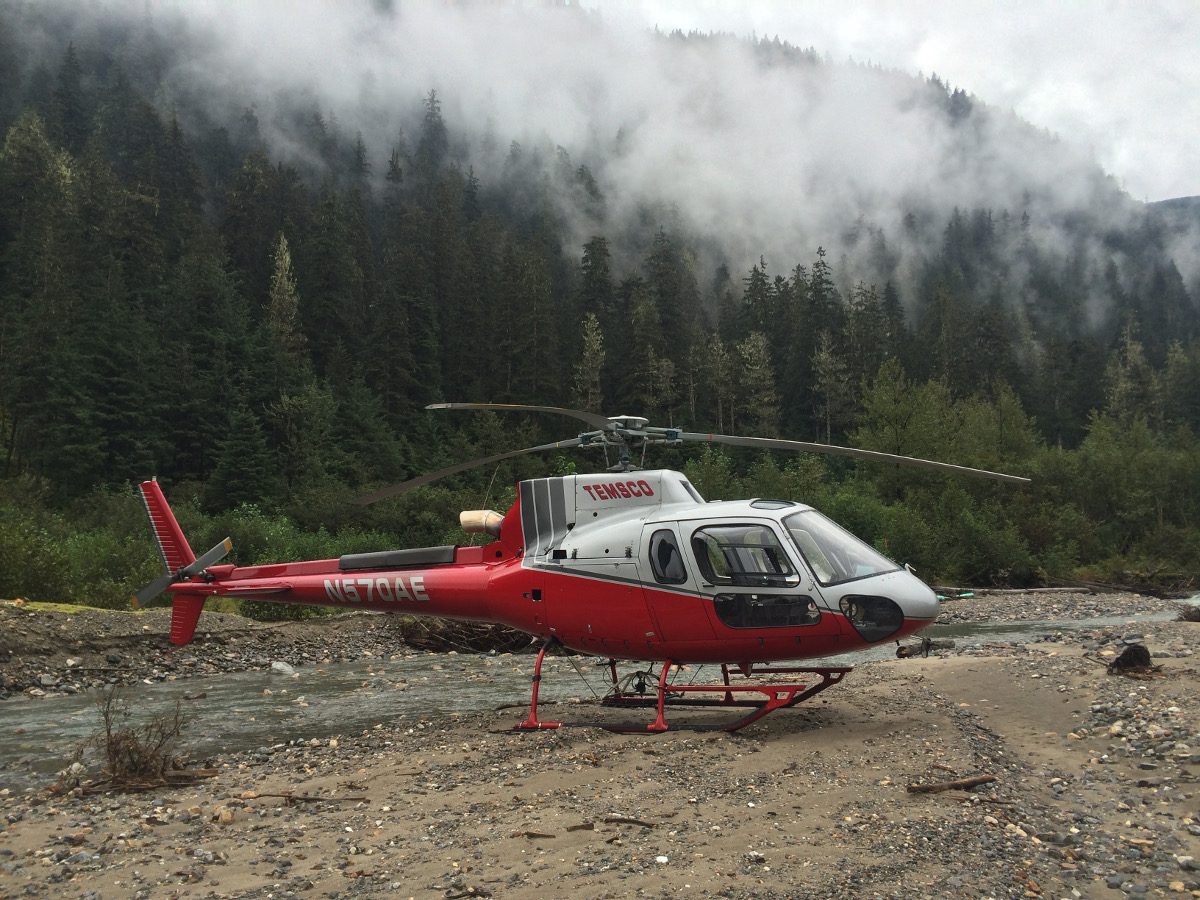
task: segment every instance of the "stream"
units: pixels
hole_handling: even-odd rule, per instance
[[[525,714],[534,656],[472,654],[418,655],[303,667],[292,672],[254,671],[129,686],[122,692],[132,725],[155,715],[170,714],[178,701],[187,719],[180,744],[194,763],[216,754],[264,748],[289,741],[358,733],[379,724],[407,720],[416,727],[420,720],[493,709],[502,704],[518,704],[511,710],[514,724]],[[98,691],[58,697],[10,699],[0,704],[0,789],[19,790],[41,784],[69,763],[76,748],[99,731]],[[1024,643],[1055,632],[1087,630],[1171,619],[1175,613],[1165,612],[1134,617],[1124,616],[1068,620],[934,625],[922,633],[930,638],[955,640],[957,650],[985,643]],[[574,658],[593,690],[581,683],[569,658],[547,657],[540,697],[545,701],[590,698],[607,690],[607,666],[585,658]],[[895,645],[890,643],[820,661],[830,665],[858,664],[895,657]],[[634,670],[631,662],[621,668],[622,674]],[[720,669],[710,667],[715,679]]]

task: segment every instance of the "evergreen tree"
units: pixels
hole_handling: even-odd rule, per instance
[[[754,436],[773,437],[778,435],[779,406],[774,377],[771,368],[767,338],[760,332],[753,332],[737,345],[737,353],[740,369],[738,375],[738,402],[737,419],[731,423],[738,432]]]
[[[432,182],[446,158],[449,148],[449,133],[441,114],[441,103],[435,90],[430,90],[424,101],[425,111],[414,160],[418,174],[427,184]]]
[[[217,234],[205,231],[193,240],[171,276],[162,320],[156,323],[154,342],[168,350],[165,364],[169,369],[156,386],[161,396],[155,405],[163,410],[164,444],[175,452],[161,461],[157,474],[177,480],[201,480],[211,475],[222,442],[229,437],[231,397],[249,409],[262,409],[279,394],[279,363],[267,342],[255,342],[259,333],[241,296],[225,250]],[[180,323],[186,323],[188,339],[180,340]]]
[[[227,435],[219,446],[216,466],[205,486],[203,500],[205,507],[212,511],[224,510],[243,504],[271,505],[278,499],[281,488],[276,461],[270,450],[260,421],[245,405],[240,404],[234,407],[230,415]]]
[[[765,260],[761,257],[753,266],[749,274],[744,280],[743,304],[747,312],[750,330],[765,334],[776,326],[770,284],[767,274]]]
[[[847,376],[849,380],[849,387],[855,396],[865,381],[875,376],[883,360],[889,355],[890,344],[887,319],[874,285],[869,286],[860,282],[851,293],[849,304],[847,330]]]
[[[1161,378],[1164,418],[1167,425],[1188,427],[1195,433],[1200,433],[1200,341],[1192,341],[1186,348],[1180,341],[1174,341],[1168,349],[1166,365]]]
[[[273,269],[273,257],[278,234],[282,231],[292,236],[291,249],[295,254],[306,237],[309,216],[308,199],[295,170],[282,165],[273,166],[265,154],[255,152],[246,157],[240,170],[233,180],[223,202],[225,214],[220,226],[231,260],[243,279],[246,296],[267,297]]]
[[[654,240],[651,252],[646,262],[647,283],[658,311],[659,326],[665,340],[660,352],[662,356],[654,370],[663,407],[672,415],[682,387],[690,397],[699,374],[691,368],[695,349],[701,341],[701,321],[697,314],[699,305],[698,293],[692,269],[664,230],[660,229]]]
[[[100,441],[90,423],[90,413],[80,383],[76,336],[80,327],[78,285],[80,246],[76,173],[70,157],[52,146],[39,116],[26,112],[7,132],[0,156],[0,306],[0,422],[3,426],[5,471],[10,474],[28,469],[53,476],[58,447],[83,446],[95,452]],[[78,472],[71,484],[78,489],[95,470]],[[75,435],[62,432],[73,425],[77,426]]]
[[[603,336],[597,316],[589,311],[584,317],[582,329],[582,348],[578,362],[575,368],[574,389],[575,401],[581,409],[596,413],[603,413],[604,404],[602,378],[605,355]]]
[[[819,340],[818,349],[814,359],[814,369],[817,393],[821,402],[819,411],[823,427],[823,438],[826,443],[831,443],[834,426],[839,429],[848,422],[854,401],[854,395],[850,378],[850,368],[835,349],[833,339],[829,332],[823,332]]]
[[[735,296],[733,280],[728,268],[723,262],[715,269],[709,291],[709,304],[715,311],[715,323],[718,333],[731,341],[739,340],[748,333],[748,317],[743,306]]]
[[[883,319],[885,324],[883,355],[886,358],[896,358],[904,361],[905,351],[910,343],[910,337],[905,318],[904,310],[897,290],[894,284],[890,281],[885,284],[881,302]]]
[[[337,406],[330,389],[314,380],[282,396],[268,408],[267,413],[272,432],[278,468],[291,498],[319,487],[327,481],[329,469],[341,463],[334,444],[334,432]]]
[[[357,132],[352,152],[352,161],[350,169],[351,176],[357,181],[361,182],[371,174],[371,166],[366,147],[361,131]]]
[[[732,431],[736,390],[734,362],[728,349],[718,333],[714,332],[706,345],[707,361],[704,384],[708,395],[711,399],[716,432],[725,433],[727,428]]]
[[[554,385],[564,382],[553,369],[551,362],[557,359],[557,333],[553,326],[555,312],[549,277],[543,257],[526,247],[510,246],[505,254],[499,283],[500,315],[506,326],[498,337],[499,357],[505,367],[504,396],[514,402],[540,402],[546,400]]]
[[[360,375],[356,372],[348,382],[340,386],[335,396],[337,423],[336,444],[339,452],[330,460],[333,475],[342,483],[347,483],[357,487],[373,482],[393,482],[404,476],[408,451],[405,442],[389,427],[380,399]]]
[[[637,414],[655,418],[660,417],[673,400],[670,396],[664,397],[662,391],[664,376],[674,375],[664,370],[661,363],[664,345],[658,308],[644,281],[634,278],[621,285],[629,308],[626,330],[629,336],[621,370],[621,395],[615,400],[618,407],[639,410]]]
[[[920,336],[924,345],[929,350],[926,374],[943,379],[951,385],[970,384],[968,353],[970,318],[959,295],[943,280],[939,280],[933,290],[920,325]]]
[[[82,69],[75,46],[72,42],[67,48],[58,72],[51,103],[51,133],[64,149],[75,155],[82,151],[90,129],[89,103],[84,91]]]
[[[1139,418],[1154,424],[1160,423],[1160,392],[1157,374],[1147,361],[1142,344],[1136,337],[1132,325],[1127,325],[1122,335],[1120,346],[1114,352],[1109,361],[1104,374],[1106,389],[1106,411],[1119,423],[1128,424]]]
[[[299,313],[299,300],[293,272],[291,254],[286,237],[281,230],[278,236],[275,252],[273,256],[274,266],[267,303],[266,325],[281,365],[285,365],[294,370],[304,366],[305,360],[304,352],[306,340],[300,328]],[[292,380],[285,377],[280,382],[281,387]]]

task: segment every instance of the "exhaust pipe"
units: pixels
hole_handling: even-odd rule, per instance
[[[488,534],[499,539],[503,516],[492,510],[469,510],[460,512],[460,525],[467,534]]]

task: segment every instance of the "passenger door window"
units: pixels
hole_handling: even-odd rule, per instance
[[[677,585],[685,583],[688,579],[682,556],[674,532],[669,529],[661,529],[654,532],[650,540],[649,552],[652,571],[657,582],[661,584]]]

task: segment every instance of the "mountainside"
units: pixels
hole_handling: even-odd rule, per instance
[[[628,32],[578,8],[337,6],[317,24],[271,5],[0,3],[0,423],[6,476],[32,478],[60,502],[153,473],[191,486],[204,509],[216,513],[245,501],[288,510],[310,524],[340,516],[346,496],[367,486],[468,457],[563,436],[571,430],[486,416],[442,422],[418,412],[426,402],[466,399],[582,406],[710,430],[853,442],[891,452],[1048,472],[1085,485],[1088,477],[1052,461],[1051,448],[1110,448],[1136,436],[1192,465],[1192,437],[1200,425],[1200,227],[1180,201],[1143,206],[1068,145],[939,80],[825,59],[775,40]],[[1197,498],[1183,490],[1102,538],[1075,522],[1060,565],[1124,542],[1148,521],[1185,527]],[[913,484],[882,474],[879,503],[902,499]],[[989,506],[984,532],[1009,520]],[[508,473],[544,470],[545,463],[518,462]]]

